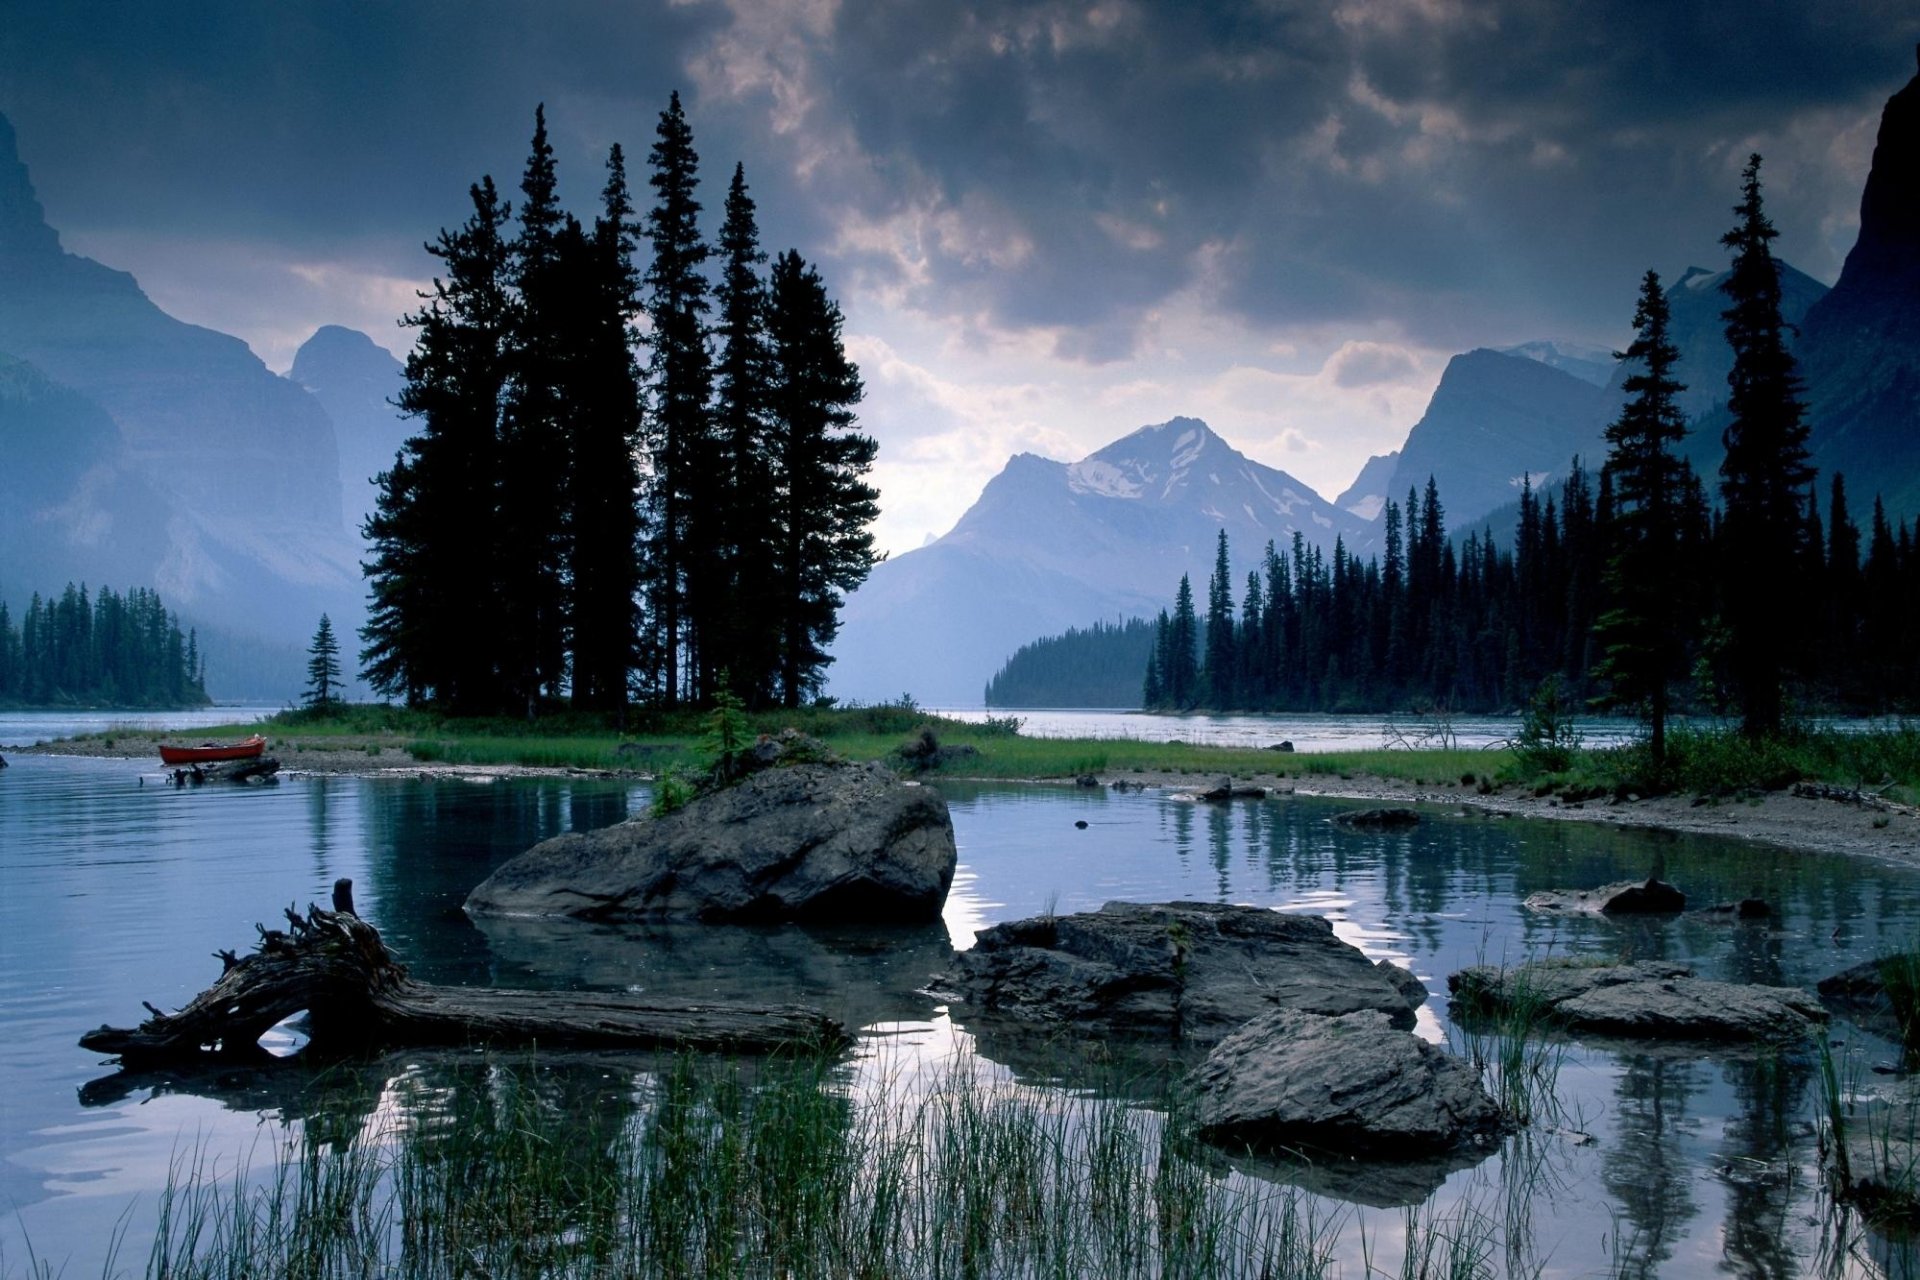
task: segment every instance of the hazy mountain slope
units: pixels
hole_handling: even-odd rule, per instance
[[[1534,341],[1500,349],[1498,353],[1535,360],[1597,386],[1607,385],[1613,375],[1615,362],[1611,352],[1601,348],[1555,341]]]
[[[159,570],[170,508],[130,467],[120,429],[101,408],[77,393],[54,383],[30,363],[0,353],[0,514],[5,533],[0,539],[0,598],[23,599],[34,591],[56,590],[70,580],[123,586],[151,582]]]
[[[1312,543],[1330,548],[1337,534],[1353,545],[1372,536],[1366,522],[1333,506],[1288,474],[1251,462],[1196,419],[1180,418],[1136,432],[1073,464],[1016,454],[947,536],[883,564],[847,603],[830,678],[833,695],[871,701],[908,693],[927,704],[979,705],[987,681],[1019,644],[1075,626],[1154,613],[1169,604],[1182,572],[1191,574],[1203,599],[1219,530],[1226,529],[1235,555],[1237,600],[1245,572],[1271,539],[1284,546],[1297,529]]]
[[[1598,412],[1606,391],[1538,360],[1478,349],[1452,358],[1421,420],[1412,428],[1388,484],[1388,497],[1403,504],[1409,489],[1423,491],[1431,475],[1450,523],[1469,524],[1516,497],[1523,475],[1531,474],[1537,487],[1546,476],[1563,477],[1573,454],[1593,455]]]
[[[1349,487],[1333,501],[1336,507],[1367,520],[1373,520],[1380,515],[1389,494],[1389,486],[1400,457],[1400,450],[1370,457]]]
[[[338,446],[344,515],[349,532],[357,533],[374,506],[375,491],[371,478],[392,466],[397,451],[413,429],[392,405],[404,382],[403,364],[363,332],[329,324],[319,329],[297,352],[288,377],[317,398],[333,424]]]
[[[1920,517],[1920,74],[1885,106],[1862,203],[1860,234],[1833,289],[1807,311],[1798,350],[1807,384],[1814,462],[1826,474],[1844,470],[1861,511],[1870,510],[1870,494],[1879,489],[1896,519]]]
[[[338,456],[331,423],[312,395],[268,370],[239,339],[177,321],[152,304],[131,276],[62,250],[18,158],[12,128],[0,118],[0,347],[104,411],[120,432],[124,476],[141,481],[165,510],[164,520],[149,520],[140,537],[121,532],[101,543],[107,563],[97,576],[123,584],[146,581],[173,606],[236,631],[305,638],[324,609],[350,630],[362,609],[357,551],[342,526]],[[36,576],[80,577],[56,562],[40,567]],[[62,537],[84,536],[84,521]]]

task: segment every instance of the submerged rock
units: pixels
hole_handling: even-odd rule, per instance
[[[544,841],[496,870],[470,894],[465,905],[470,914],[559,915],[595,919],[695,918],[705,920],[856,920],[884,925],[936,920],[953,878],[957,854],[945,799],[929,788],[903,782],[881,765],[805,764],[765,770],[732,787],[702,795],[669,815],[636,819],[588,833],[570,833]]]
[[[1828,1019],[1815,997],[1798,989],[1700,979],[1687,966],[1666,962],[1596,965],[1576,960],[1548,960],[1514,967],[1476,966],[1450,975],[1448,982],[1456,1007],[1469,1014],[1527,1013],[1577,1032],[1636,1039],[1741,1043],[1787,1041],[1802,1038]]]
[[[1333,821],[1336,826],[1359,829],[1403,829],[1418,826],[1420,821],[1418,811],[1410,807],[1397,806],[1372,808],[1342,812],[1334,817]]]
[[[1523,903],[1528,909],[1545,912],[1576,912],[1614,914],[1673,914],[1685,911],[1686,895],[1672,885],[1651,877],[1643,882],[1621,882],[1589,890],[1566,890],[1544,891],[1529,895]]]
[[[1862,962],[1818,982],[1817,991],[1826,1004],[1841,1011],[1864,1028],[1896,1040],[1907,1040],[1915,1017],[1915,992],[1920,992],[1920,954],[1898,953]]]
[[[1197,1129],[1210,1141],[1267,1150],[1310,1146],[1345,1153],[1380,1155],[1423,1155],[1493,1142],[1501,1129],[1503,1115],[1468,1064],[1394,1026],[1385,1014],[1366,1010],[1327,1018],[1289,1010],[1277,1010],[1252,1021],[1222,1040],[1188,1078]]]
[[[1394,1026],[1410,1028],[1427,992],[1414,975],[1385,962],[1375,963],[1336,936],[1327,920],[1252,907],[1186,902],[1143,904],[1114,902],[1095,912],[1037,917],[997,925],[980,933],[972,949],[958,954],[946,985],[978,1009],[1044,1025],[1074,1027],[1084,1032],[1132,1033],[1197,1043],[1212,1042],[1263,1013],[1282,1008],[1329,1017],[1361,1010],[1378,1011]]]
[[[1850,1107],[1826,1155],[1827,1172],[1838,1195],[1863,1207],[1871,1219],[1912,1221],[1920,1216],[1920,1077],[1909,1077],[1891,1086],[1888,1093]]]

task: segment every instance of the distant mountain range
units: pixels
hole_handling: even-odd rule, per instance
[[[397,363],[363,336],[325,330],[302,350],[307,386],[272,373],[239,339],[177,320],[156,307],[131,276],[65,250],[37,200],[8,122],[0,116],[0,454],[0,498],[8,531],[0,543],[0,598],[58,589],[68,581],[154,588],[184,619],[222,635],[210,651],[240,653],[251,640],[272,660],[237,662],[251,671],[245,687],[224,686],[218,664],[208,672],[216,696],[284,697],[301,688],[297,657],[324,610],[349,638],[364,616],[359,540],[343,518],[342,445],[354,470],[367,466],[379,443],[389,462],[403,430],[386,404]],[[367,500],[363,482],[346,502],[355,519]]]
[[[1477,349],[1454,357],[1400,451],[1370,458],[1349,489],[1327,504],[1306,485],[1245,458],[1192,418],[1145,428],[1073,465],[1016,455],[949,535],[882,565],[849,601],[831,691],[842,696],[878,698],[909,691],[924,701],[977,705],[982,685],[1020,645],[1078,626],[1152,614],[1167,606],[1181,571],[1203,592],[1216,532],[1225,527],[1236,551],[1237,575],[1269,537],[1284,544],[1296,528],[1323,549],[1338,535],[1363,556],[1377,548],[1383,507],[1434,479],[1451,528],[1483,525],[1508,538],[1523,481],[1549,491],[1563,480],[1574,456],[1596,471],[1605,458],[1604,431],[1624,403],[1626,370],[1605,351],[1554,342],[1533,342],[1501,350]],[[1783,317],[1796,328],[1795,349],[1805,381],[1813,460],[1825,477],[1844,470],[1858,518],[1880,493],[1893,520],[1920,518],[1920,185],[1920,75],[1886,106],[1863,202],[1859,239],[1833,289],[1781,262]],[[1712,490],[1724,451],[1726,379],[1733,360],[1723,334],[1723,273],[1694,267],[1667,289],[1691,429],[1683,449]]]
[[[1226,529],[1238,562],[1245,563],[1271,539],[1285,546],[1297,530],[1312,544],[1330,549],[1337,535],[1351,543],[1371,538],[1372,524],[1329,503],[1298,479],[1246,458],[1196,418],[1179,418],[1145,427],[1072,464],[1020,453],[1012,458],[950,533],[921,548],[883,563],[847,602],[829,681],[834,696],[875,702],[908,692],[927,705],[981,705],[985,683],[1010,653],[1025,641],[1097,620],[1152,615],[1171,600],[1181,574],[1191,574],[1203,600],[1219,531]]]

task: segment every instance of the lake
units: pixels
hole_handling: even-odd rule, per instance
[[[427,1081],[444,1097],[491,1088],[486,1055],[405,1058],[326,1072],[122,1075],[74,1043],[91,1026],[137,1022],[142,1000],[176,1007],[218,976],[215,947],[244,947],[290,903],[324,902],[335,877],[352,877],[360,908],[419,977],[436,982],[610,989],[711,999],[806,1000],[864,1029],[856,1063],[978,1063],[979,1070],[1073,1093],[1093,1087],[1064,1063],[972,1031],[921,987],[981,926],[1041,912],[1091,909],[1110,899],[1232,901],[1327,915],[1355,946],[1410,966],[1431,990],[1419,1033],[1460,1045],[1446,1007],[1446,974],[1472,963],[1565,954],[1687,959],[1712,978],[1799,985],[1910,942],[1920,930],[1920,878],[1902,868],[1760,849],[1732,841],[1482,817],[1439,807],[1412,833],[1349,832],[1331,824],[1340,803],[1295,797],[1209,808],[1162,794],[946,782],[962,863],[942,926],[903,933],[471,922],[458,909],[467,891],[499,863],[547,834],[613,823],[647,803],[646,786],[614,780],[291,777],[265,788],[159,787],[154,763],[14,755],[0,778],[0,1272],[26,1275],[30,1256],[72,1276],[98,1275],[108,1259],[139,1275],[169,1170],[271,1164],[287,1134],[321,1123],[354,1133],[402,1103],[401,1076]],[[1817,1064],[1811,1051],[1707,1055],[1569,1045],[1558,1072],[1559,1116],[1512,1139],[1494,1158],[1417,1191],[1431,1214],[1487,1206],[1512,1234],[1487,1274],[1909,1275],[1904,1254],[1876,1235],[1841,1236],[1816,1171]],[[1773,922],[1738,924],[1700,916],[1622,922],[1536,917],[1518,905],[1528,892],[1644,875],[1657,863],[1698,902],[1763,895],[1780,913]],[[1327,1209],[1343,1214],[1338,1274],[1362,1276],[1365,1261],[1396,1274],[1407,1196],[1382,1187],[1328,1194]],[[631,1104],[631,1073],[602,1059],[563,1079],[580,1113]],[[1832,1034],[1859,1077],[1899,1057],[1893,1047],[1842,1024]],[[287,1030],[269,1047],[291,1053],[299,1037]]]

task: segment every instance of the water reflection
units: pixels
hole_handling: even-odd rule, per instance
[[[1056,1038],[978,1019],[952,1026],[926,984],[980,925],[1042,912],[1092,910],[1109,899],[1235,901],[1322,912],[1369,952],[1405,961],[1434,989],[1422,1026],[1446,1034],[1445,974],[1469,964],[1559,954],[1680,958],[1712,977],[1801,986],[1920,933],[1920,897],[1912,873],[1735,843],[1432,810],[1414,832],[1348,832],[1329,820],[1342,806],[1295,796],[1209,807],[1154,794],[945,783],[963,859],[946,927],[909,931],[719,930],[466,920],[459,903],[500,862],[549,834],[617,822],[646,803],[646,789],[607,780],[290,779],[276,791],[140,789],[138,764],[18,757],[0,783],[0,1191],[0,1245],[15,1259],[22,1230],[79,1274],[98,1271],[95,1245],[136,1195],[149,1204],[184,1133],[235,1150],[251,1141],[255,1116],[370,1133],[384,1116],[480,1105],[492,1089],[485,1056],[405,1056],[331,1065],[271,1063],[213,1073],[109,1077],[73,1043],[81,1028],[137,1017],[140,999],[177,1006],[214,977],[211,948],[241,944],[290,900],[324,900],[333,877],[353,876],[362,908],[425,981],[672,991],[694,998],[810,1003],[912,1048],[904,1070],[968,1050],[1026,1080],[1154,1098],[1165,1080],[1065,1028]],[[1802,1274],[1822,1243],[1811,1121],[1817,1091],[1807,1053],[1685,1058],[1610,1045],[1571,1045],[1559,1084],[1570,1118],[1512,1140],[1493,1165],[1437,1172],[1430,1202],[1446,1211],[1475,1196],[1499,1219],[1515,1271],[1531,1256],[1578,1274],[1605,1238],[1625,1274]],[[1704,916],[1632,921],[1538,916],[1517,905],[1528,893],[1639,876],[1658,859],[1698,903],[1763,896],[1777,913],[1762,923]],[[648,1064],[626,1057],[574,1064],[528,1086],[554,1107],[620,1109]],[[1318,1168],[1316,1189],[1339,1200],[1396,1205],[1430,1198],[1428,1174],[1397,1186],[1376,1174],[1337,1185]],[[1893,1248],[1875,1236],[1847,1245],[1842,1273],[1897,1270]],[[1300,1183],[1310,1171],[1272,1169],[1260,1176]],[[868,1040],[861,1062],[897,1052]]]

